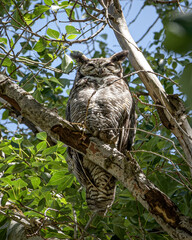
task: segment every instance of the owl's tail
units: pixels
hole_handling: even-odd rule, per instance
[[[92,163],[91,169],[89,165],[89,171],[91,178],[86,187],[86,200],[88,205],[91,210],[96,211],[103,216],[109,207],[110,208],[113,203],[115,196],[115,182],[116,182],[115,178],[100,167]]]

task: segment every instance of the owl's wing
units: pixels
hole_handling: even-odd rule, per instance
[[[68,165],[69,171],[73,173],[81,184],[85,186],[88,177],[82,165],[83,159],[83,155],[79,153],[72,149],[73,148],[68,147],[67,150],[67,156],[66,161]],[[71,116],[70,101],[71,95],[70,93],[69,98],[66,108],[66,113],[65,111],[66,116],[66,120],[70,121],[71,123]],[[71,91],[72,93],[72,90]]]
[[[119,137],[118,150],[122,151],[122,152],[126,150],[131,150],[132,145],[135,137],[136,131],[136,122],[137,124],[136,117],[135,108],[135,104],[133,99],[129,99],[132,103],[129,109],[125,109],[124,113],[122,115],[122,119],[120,123],[120,129],[121,129]]]
[[[87,173],[82,164],[83,162],[83,155],[82,155],[69,147],[67,149],[67,153],[68,155],[66,160],[68,165],[69,171],[73,173],[76,177],[79,182],[84,186],[86,186],[86,184],[89,179],[88,173]]]

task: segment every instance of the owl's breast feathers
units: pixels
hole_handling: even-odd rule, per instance
[[[128,87],[127,83],[122,79],[115,76],[108,76],[104,78],[96,78],[92,76],[87,76],[77,80],[71,92],[70,101],[71,117],[70,121],[77,123],[83,123],[90,132],[94,136],[98,137],[105,142],[113,144],[117,147],[119,146],[121,148],[118,150],[125,150],[126,146],[125,142],[127,142],[129,133],[130,119],[129,119],[131,110],[134,106],[133,100]],[[121,144],[118,144],[120,140]]]

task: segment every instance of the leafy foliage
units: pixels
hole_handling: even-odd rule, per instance
[[[191,63],[189,63],[191,59],[192,39],[192,27],[191,29],[192,23],[192,14],[186,14],[188,15],[180,16],[176,17],[173,21],[168,24],[167,28],[166,37],[164,42],[165,46],[168,50],[171,50],[181,54],[186,54],[190,57],[186,59],[189,61],[185,61],[185,67],[180,81],[182,85],[182,89],[185,94],[187,95],[187,99],[188,105],[192,106],[192,102],[189,90],[192,84],[192,72]]]
[[[16,110],[8,105],[0,102],[2,118],[0,125],[1,134],[0,153],[0,176],[1,196],[0,232],[1,240],[5,238],[10,221],[17,211],[27,219],[38,219],[43,223],[49,220],[48,224],[44,224],[33,232],[40,234],[46,239],[52,237],[60,239],[78,239],[83,235],[85,239],[171,239],[159,226],[144,208],[131,195],[122,185],[118,182],[115,202],[105,217],[94,216],[88,228],[84,227],[93,215],[85,203],[85,192],[76,179],[68,170],[66,159],[66,146],[61,142],[54,143],[47,134],[24,120]],[[2,20],[0,24],[3,29],[0,39],[0,64],[12,78],[18,81],[18,85],[31,94],[39,102],[50,109],[57,109],[60,116],[65,117],[65,109],[69,91],[74,74],[69,74],[73,71],[74,65],[69,55],[72,49],[85,51],[85,53],[94,57],[105,57],[111,55],[112,51],[109,45],[110,39],[109,32],[102,29],[100,34],[101,26],[104,26],[104,17],[102,8],[97,1],[86,1],[86,6],[75,1],[30,0],[24,1],[7,1],[3,0],[0,4],[1,8],[0,15]],[[192,217],[192,184],[190,180],[190,173],[183,156],[183,152],[177,140],[162,124],[156,109],[143,84],[136,74],[129,79],[130,90],[134,93],[137,106],[138,122],[138,129],[132,154],[136,159],[149,179],[175,202],[183,214]],[[189,96],[190,92],[187,80],[191,74],[191,29],[188,24],[192,16],[179,17],[176,23],[186,31],[184,39],[180,37],[181,30],[174,29],[165,36],[165,27],[178,6],[152,3],[146,1],[144,7],[152,4],[163,25],[162,29],[154,33],[154,37],[147,48],[140,47],[156,73],[165,75],[159,79],[168,94],[178,93],[186,100],[183,91]],[[124,65],[125,74],[135,71],[127,60]],[[190,6],[189,1],[181,1],[185,8]],[[166,52],[165,46],[178,53]],[[188,51],[187,56],[180,55],[181,51]],[[172,42],[177,34],[177,40],[173,46]],[[179,79],[183,78],[183,82]]]

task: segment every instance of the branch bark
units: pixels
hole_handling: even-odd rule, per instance
[[[187,120],[184,107],[181,101],[178,96],[174,95],[167,95],[163,87],[157,77],[153,74],[148,72],[154,72],[135,42],[132,37],[130,33],[124,16],[122,11],[121,6],[118,0],[113,0],[108,9],[109,13],[109,18],[110,22],[109,24],[113,30],[120,45],[124,50],[129,50],[129,61],[136,71],[140,70],[144,70],[144,72],[139,72],[138,74],[155,103],[163,106],[166,108],[157,108],[159,115],[164,126],[168,128],[177,138],[181,145],[186,156],[187,161],[192,175],[192,130]]]
[[[40,236],[30,236],[32,237],[26,236],[26,225],[28,225],[27,228],[30,229],[32,227],[30,223],[26,223],[26,222],[22,224],[23,223],[19,223],[16,221],[12,220],[10,223],[9,229],[7,233],[6,240],[42,240],[44,239]],[[46,240],[60,240],[57,238],[49,238]]]
[[[125,155],[120,152],[116,149],[107,144],[78,130],[75,126],[63,119],[56,113],[44,107],[34,99],[31,95],[26,92],[4,75],[0,74],[0,96],[11,104],[21,112],[22,116],[30,120],[31,122],[45,131],[53,137],[60,140],[89,158],[91,161],[100,166],[110,173],[124,184],[124,185],[130,192],[150,213],[154,218],[169,235],[175,239],[180,240],[188,240],[192,239],[192,219],[182,215],[175,204],[162,192],[149,181],[136,161],[129,152]]]

